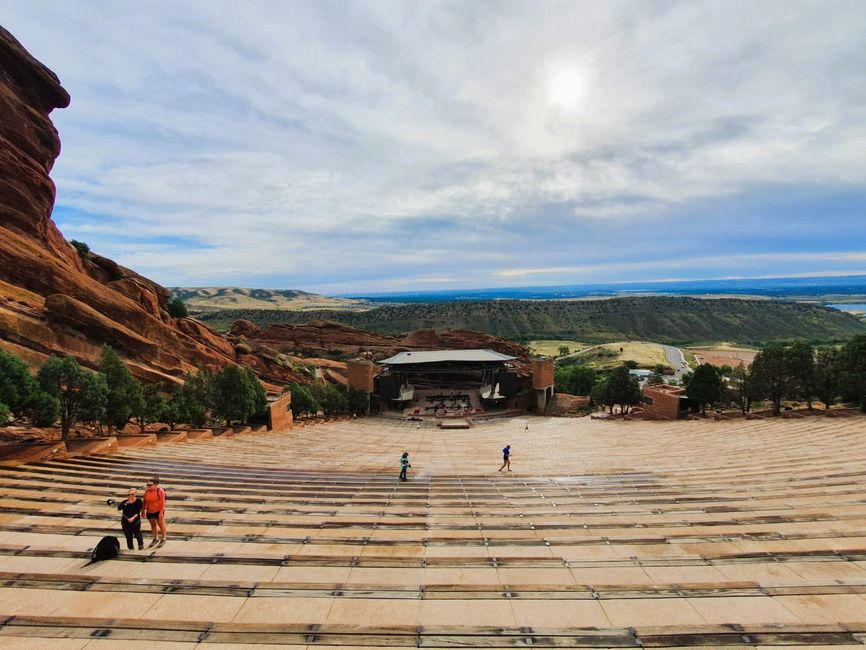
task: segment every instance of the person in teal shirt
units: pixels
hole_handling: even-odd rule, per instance
[[[407,469],[411,466],[409,462],[409,456],[408,452],[404,452],[401,457],[400,462],[401,467],[400,476],[400,481],[407,481]]]

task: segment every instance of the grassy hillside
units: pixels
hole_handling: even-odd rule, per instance
[[[299,311],[330,309],[337,310],[370,309],[373,305],[367,301],[361,300],[334,298],[297,290],[282,290],[254,289],[231,287],[205,287],[201,288],[170,288],[172,295],[181,299],[192,313],[228,309],[237,310],[257,310],[261,309]]]
[[[606,300],[567,301],[480,301],[386,306],[363,312],[320,311],[290,312],[275,310],[228,310],[204,315],[202,319],[216,327],[226,327],[236,319],[246,318],[262,326],[277,323],[297,324],[315,319],[332,320],[362,329],[389,334],[425,328],[442,329],[467,328],[522,341],[537,339],[568,339],[598,344],[623,340],[647,340],[675,344],[697,344],[721,341],[757,345],[776,340],[804,339],[816,342],[842,341],[866,330],[866,326],[852,315],[816,305],[769,300],[717,299],[712,300],[680,297],[629,297]]]

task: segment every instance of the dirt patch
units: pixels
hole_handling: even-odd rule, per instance
[[[698,364],[708,363],[715,366],[730,365],[728,366],[736,367],[741,363],[747,366],[752,363],[758,351],[753,349],[722,346],[712,348],[693,348],[689,350],[695,357]]]

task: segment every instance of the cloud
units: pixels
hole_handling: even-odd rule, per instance
[[[59,76],[73,97],[71,107],[53,114],[64,148],[53,174],[58,187],[56,220],[68,237],[87,238],[92,247],[168,285],[269,283],[283,288],[375,290],[381,286],[428,287],[436,281],[476,287],[537,275],[558,283],[631,279],[632,275],[688,269],[690,274],[801,273],[803,263],[831,272],[860,269],[863,260],[839,256],[866,249],[861,217],[866,201],[866,84],[861,71],[866,55],[866,16],[857,2],[768,2],[756,13],[750,3],[428,2],[252,2],[215,6],[210,2],[122,4],[43,1],[6,6],[5,25]],[[549,84],[564,74],[581,82],[579,101],[557,102]]]

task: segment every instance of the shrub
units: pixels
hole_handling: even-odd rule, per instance
[[[172,297],[167,304],[167,313],[173,318],[183,318],[188,317],[188,311],[184,302],[178,297]]]
[[[30,374],[27,365],[16,355],[0,350],[0,402],[4,403],[14,414],[19,415],[27,407],[32,398],[32,394],[36,389],[36,382]]]
[[[9,408],[4,404],[0,403],[0,427],[5,427],[9,419],[10,413]]]
[[[35,390],[31,398],[30,407],[31,418],[34,425],[38,427],[49,427],[54,425],[58,418],[60,405],[56,398],[41,390]]]
[[[79,255],[83,258],[88,258],[90,253],[90,247],[85,243],[80,241],[74,240],[69,240],[69,244],[73,246],[76,250]]]

